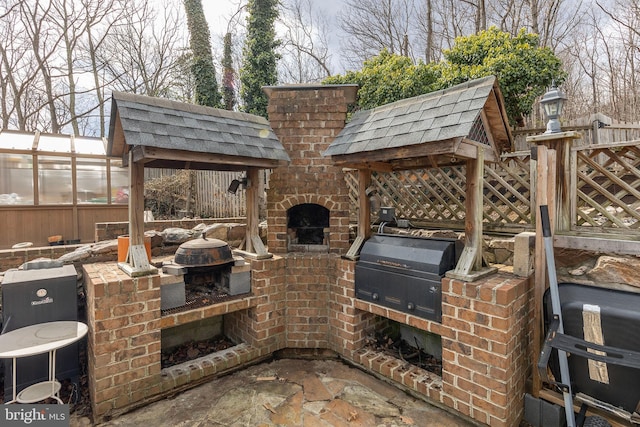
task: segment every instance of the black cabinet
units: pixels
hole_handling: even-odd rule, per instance
[[[77,272],[71,264],[60,267],[28,270],[11,270],[6,272],[1,286],[2,292],[2,303],[3,333],[34,324],[55,321],[78,321],[77,284]],[[17,359],[17,375],[16,383],[18,392],[28,386],[48,379],[48,353]],[[76,383],[80,372],[79,367],[78,342],[57,351],[56,362],[56,378],[61,379],[70,379]],[[10,399],[13,393],[11,381],[12,375],[12,364],[10,359],[5,359],[5,400]]]

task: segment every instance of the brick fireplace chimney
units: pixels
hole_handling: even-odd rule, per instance
[[[319,252],[345,254],[349,247],[349,202],[348,191],[341,168],[333,166],[322,154],[344,127],[347,114],[347,106],[355,101],[357,85],[293,85],[263,88],[269,97],[268,113],[271,126],[290,157],[292,162],[287,166],[275,169],[271,174],[267,194],[267,219],[268,227],[267,244],[271,253],[303,252]]]

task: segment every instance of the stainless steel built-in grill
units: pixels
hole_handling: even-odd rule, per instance
[[[357,298],[434,321],[441,322],[441,304],[442,298],[441,289],[441,279],[447,271],[454,269],[462,249],[462,243],[455,239],[428,239],[402,236],[377,234],[373,236],[363,244],[355,270],[355,289]]]

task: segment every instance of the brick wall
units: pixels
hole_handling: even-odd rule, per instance
[[[286,283],[286,259],[277,256],[271,259],[257,260],[251,260],[252,273],[251,292],[258,300],[257,304],[249,309],[230,313],[225,316],[224,325],[225,335],[236,343],[246,343],[258,350],[260,356],[267,356],[285,347],[286,309],[285,293]]]
[[[530,373],[529,349],[532,316],[531,287],[529,280],[501,274],[496,274],[478,282],[468,283],[447,279],[443,280],[443,326],[452,332],[442,337],[443,355],[443,403],[487,425],[505,427],[517,425],[523,413],[524,382]]]
[[[246,310],[227,314],[224,321],[225,335],[236,343],[246,343],[259,349],[261,355],[266,355],[285,348],[300,349],[329,349],[330,330],[328,325],[330,286],[334,281],[337,256],[328,254],[289,254],[282,257],[277,256],[269,260],[252,260],[252,293],[259,301],[256,306]]]
[[[337,264],[337,281],[331,286],[330,325],[330,348],[347,359],[371,371],[395,381],[398,385],[442,404],[481,423],[497,427],[516,426],[523,415],[525,382],[530,373],[530,340],[532,328],[531,284],[528,278],[520,278],[506,274],[497,274],[473,283],[466,283],[449,279],[443,280],[443,323],[438,323],[356,299],[354,281],[355,262],[342,259]],[[383,326],[385,318],[442,336],[442,377],[397,359],[364,347],[367,333]]]
[[[336,264],[336,280],[330,285],[329,323],[331,328],[329,340],[329,348],[349,360],[355,360],[355,353],[364,347],[367,332],[375,329],[376,321],[376,315],[370,312],[356,309],[354,305],[355,301],[355,262],[345,259],[339,259]]]
[[[525,381],[530,372],[529,346],[531,326],[530,280],[499,273],[471,284],[444,278],[442,324],[360,300],[355,299],[355,262],[332,254],[290,253],[268,259],[250,261],[252,269],[252,295],[208,307],[162,316],[160,310],[161,275],[131,278],[120,271],[115,263],[89,264],[84,266],[88,322],[90,327],[88,366],[94,421],[101,421],[151,399],[194,385],[212,375],[219,375],[265,358],[283,348],[320,351],[328,349],[365,369],[388,378],[408,390],[440,403],[481,423],[498,427],[515,426],[522,415]],[[225,335],[238,344],[233,348],[173,367],[161,369],[161,329],[220,314],[223,318]],[[441,336],[443,361],[441,377],[395,358],[366,348],[367,337],[392,321],[401,323]]]
[[[271,174],[269,188],[267,192],[267,221],[268,225],[267,244],[272,253],[287,253],[287,209],[302,203],[316,203],[330,210],[330,253],[344,254],[349,249],[349,200],[346,186],[341,168],[333,166],[328,158],[323,157],[322,154],[343,128],[345,124],[348,103],[356,92],[352,86],[287,86],[269,89],[268,115],[271,126],[280,141],[291,158],[291,162],[288,166],[275,169]]]
[[[328,342],[330,337],[328,320],[329,304],[329,292],[330,284],[335,281],[335,263],[338,256],[326,254],[288,254],[286,258],[286,289],[285,293],[286,303],[286,348],[303,349],[324,349],[329,348]]]
[[[0,272],[2,272],[12,268],[17,268],[26,262],[41,258],[45,258],[56,259],[68,253],[72,252],[83,245],[64,245],[62,246],[52,246],[34,247],[19,249],[12,249],[0,250]]]
[[[93,414],[97,417],[107,417],[153,396],[161,393],[160,296],[160,276],[156,275],[137,278],[132,278],[120,271],[114,263],[109,264],[92,264],[84,266],[84,279],[87,295],[87,319],[89,328],[88,341],[88,374]]]

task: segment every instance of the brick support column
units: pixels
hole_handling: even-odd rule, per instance
[[[259,302],[255,307],[231,313],[225,315],[224,325],[225,335],[237,343],[245,343],[257,349],[260,356],[266,356],[285,347],[286,310],[285,289],[286,276],[285,271],[286,259],[277,256],[271,259],[259,260],[251,260],[252,274],[251,293],[259,298]]]
[[[336,278],[330,287],[329,320],[330,331],[329,348],[349,360],[357,360],[356,353],[364,347],[367,332],[375,330],[376,316],[372,313],[356,309],[354,305],[355,295],[355,262],[347,259],[339,259],[336,263]]]
[[[480,422],[497,427],[509,427],[517,425],[523,414],[523,399],[526,378],[530,375],[529,350],[531,327],[530,280],[525,278],[497,274],[479,282],[467,283],[451,279],[443,279],[443,327],[449,328],[451,333],[442,337],[443,374],[443,403],[460,412]]]
[[[84,264],[84,282],[87,294],[87,316],[89,328],[88,343],[88,373],[94,421],[98,421],[122,412],[132,405],[161,392],[160,276],[156,275],[132,278],[119,270],[115,264]]]
[[[330,284],[335,282],[335,263],[338,256],[327,254],[288,254],[287,258],[286,299],[286,317],[287,321],[286,334],[286,347],[300,349],[328,349],[330,336],[328,320],[329,308],[329,292]]]

